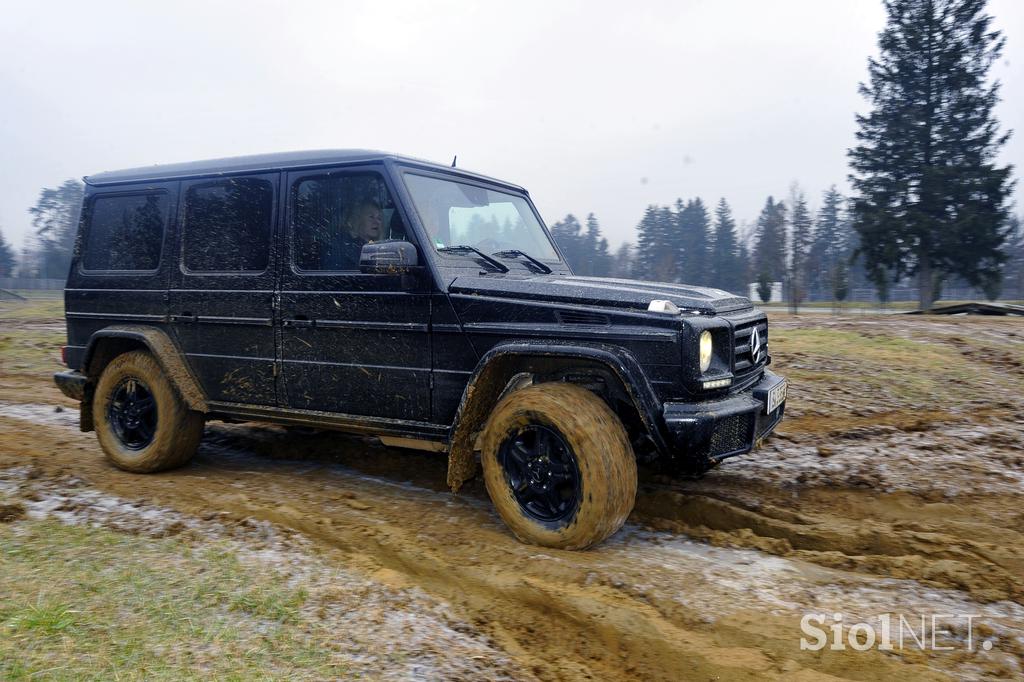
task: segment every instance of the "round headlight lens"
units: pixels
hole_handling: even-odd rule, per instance
[[[701,333],[699,340],[699,367],[701,372],[705,372],[709,369],[711,362],[713,349],[712,340],[712,335],[708,330]]]

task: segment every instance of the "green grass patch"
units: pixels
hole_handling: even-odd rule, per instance
[[[308,598],[305,590],[279,574],[242,563],[228,545],[214,544],[199,550],[178,539],[154,539],[47,521],[27,520],[0,526],[0,680],[37,679],[259,679],[298,676],[321,680],[345,675],[346,671],[329,646],[331,633],[301,611]]]
[[[272,590],[265,587],[257,587],[235,596],[231,599],[231,608],[267,620],[279,623],[294,623],[299,621],[299,608],[305,603],[307,596],[305,590],[296,590],[290,593],[284,593],[279,590]]]
[[[61,330],[37,329],[19,330],[0,327],[0,374],[38,374],[45,376],[65,368],[60,361],[60,347],[66,344],[66,333]]]
[[[902,363],[908,362],[925,367],[938,367],[957,354],[953,349],[939,345],[891,336],[867,335],[851,331],[822,328],[772,330],[772,341],[784,344],[785,351],[823,354],[883,364]]]
[[[66,333],[63,328],[63,298],[38,298],[27,301],[0,301],[0,374],[37,374],[45,376],[64,368],[60,361],[60,347],[66,344]]]
[[[6,625],[15,632],[31,632],[43,635],[53,635],[60,634],[74,625],[76,612],[67,604],[49,601],[44,601],[43,595],[39,595],[37,601],[13,612],[6,620]]]
[[[900,310],[918,310],[918,301],[897,301],[884,304],[877,301],[848,301],[841,304],[829,301],[816,301],[807,303],[801,303],[798,309],[827,310],[837,309],[843,311],[867,309]],[[789,303],[778,303],[764,304],[755,299],[754,305],[767,310],[780,311],[790,311]],[[969,300],[941,300],[934,302],[933,307],[940,307],[980,301],[980,299],[971,299]],[[1024,304],[1022,300],[998,300],[995,304],[1013,304],[1017,305]]]
[[[991,390],[992,371],[981,362],[969,362],[953,345],[913,340],[879,334],[866,335],[851,331],[817,328],[774,330],[770,340],[778,355],[780,371],[798,381],[809,383],[836,383],[848,388],[859,387],[867,398],[874,393],[915,402],[940,401],[943,406],[970,400]],[[956,391],[950,391],[951,380],[956,382]]]
[[[64,315],[64,303],[62,295],[57,297],[31,298],[25,301],[11,300],[0,301],[0,320],[53,321],[62,320]]]

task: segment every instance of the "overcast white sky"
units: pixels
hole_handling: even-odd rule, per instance
[[[0,3],[0,230],[18,246],[30,228],[27,211],[43,186],[55,186],[66,178],[124,167],[271,151],[349,147],[382,149],[448,163],[458,153],[459,165],[527,186],[549,225],[568,213],[595,212],[613,245],[631,237],[646,205],[699,195],[710,204],[725,195],[741,223],[755,218],[767,195],[784,196],[795,180],[817,201],[821,191],[833,182],[846,189],[846,150],[853,141],[854,111],[865,109],[856,89],[885,18],[878,0],[736,0],[673,2],[242,2],[12,2]],[[994,75],[1003,81],[1002,125],[1017,130],[1003,156],[1020,170],[1024,162],[1024,1],[992,0],[990,10],[1010,42]]]

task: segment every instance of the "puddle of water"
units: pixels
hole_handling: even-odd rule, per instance
[[[78,428],[79,416],[77,411],[53,405],[30,403],[0,403],[0,417],[7,417],[46,425]]]

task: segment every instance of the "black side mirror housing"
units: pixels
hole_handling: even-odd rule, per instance
[[[403,240],[386,240],[380,242],[368,243],[362,246],[360,254],[360,272],[367,274],[405,274],[420,270],[417,248],[410,242]]]

